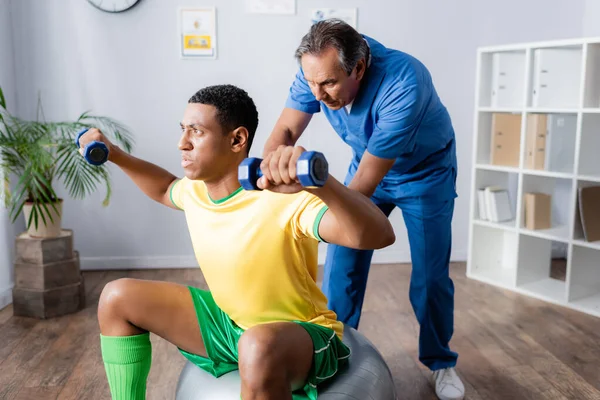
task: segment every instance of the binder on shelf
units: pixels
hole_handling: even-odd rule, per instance
[[[492,116],[492,127],[491,152],[490,161],[492,165],[496,165],[518,167],[519,163],[520,138],[521,126],[521,114],[495,113]]]
[[[485,197],[485,189],[478,189],[478,200],[479,218],[482,220],[488,220],[487,209],[487,205]]]
[[[533,76],[532,101],[532,107],[545,107],[576,108],[579,104],[579,93],[581,69],[582,57],[582,52],[580,48],[566,48],[560,49],[552,48],[534,49]]]
[[[500,53],[493,53],[492,59],[491,106],[496,108],[503,107],[523,107],[523,92],[525,72],[525,54],[522,52],[502,52]]]
[[[525,193],[524,197],[525,207],[524,213],[525,219],[525,228],[530,230],[551,229],[551,195],[543,193],[532,192],[534,193]]]
[[[526,142],[526,149],[525,168],[529,169],[542,170],[544,169],[546,145],[547,123],[547,114],[529,114],[527,117]]]
[[[548,114],[546,138],[545,139],[545,153],[544,168],[549,171],[572,173],[574,170],[575,139],[577,126],[577,116],[573,114]]]
[[[479,218],[482,220],[487,220],[493,222],[503,222],[513,220],[513,215],[510,200],[507,190],[501,187],[495,186],[489,186],[487,187],[478,189]]]
[[[579,188],[578,197],[581,223],[583,230],[585,240],[589,242],[600,241],[600,186],[593,186],[591,187]]]

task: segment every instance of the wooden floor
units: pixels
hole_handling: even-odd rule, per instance
[[[450,268],[456,291],[455,332],[451,347],[459,353],[458,371],[465,381],[468,399],[504,400],[527,399],[600,399],[600,319],[525,297],[465,278],[465,264],[457,264]],[[99,296],[105,283],[123,276],[162,280],[205,286],[198,269],[119,272],[89,272],[85,274],[88,308],[76,314],[44,321],[13,317],[10,306],[0,312],[0,399],[110,399],[99,348],[99,331],[95,313]],[[360,330],[380,349],[391,368],[400,399],[436,399],[430,381],[430,373],[418,361],[418,327],[408,300],[410,267],[405,265],[379,265],[372,268]],[[148,385],[148,399],[173,399],[177,378],[185,360],[173,346],[161,339],[153,336],[153,362]]]

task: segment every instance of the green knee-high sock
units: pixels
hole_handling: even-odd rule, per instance
[[[152,350],[148,332],[144,334],[129,336],[105,336],[101,335],[101,350],[110,389],[113,400],[144,400],[146,396],[146,382],[150,370]]]

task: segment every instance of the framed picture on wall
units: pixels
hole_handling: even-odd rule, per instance
[[[183,7],[179,9],[179,36],[180,54],[182,58],[199,59],[216,59],[217,55],[216,16],[216,11],[215,7]]]

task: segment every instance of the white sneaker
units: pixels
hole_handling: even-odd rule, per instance
[[[435,381],[435,390],[437,395],[440,400],[462,400],[464,397],[465,389],[463,384],[456,372],[454,367],[450,368],[433,371],[433,377]]]

